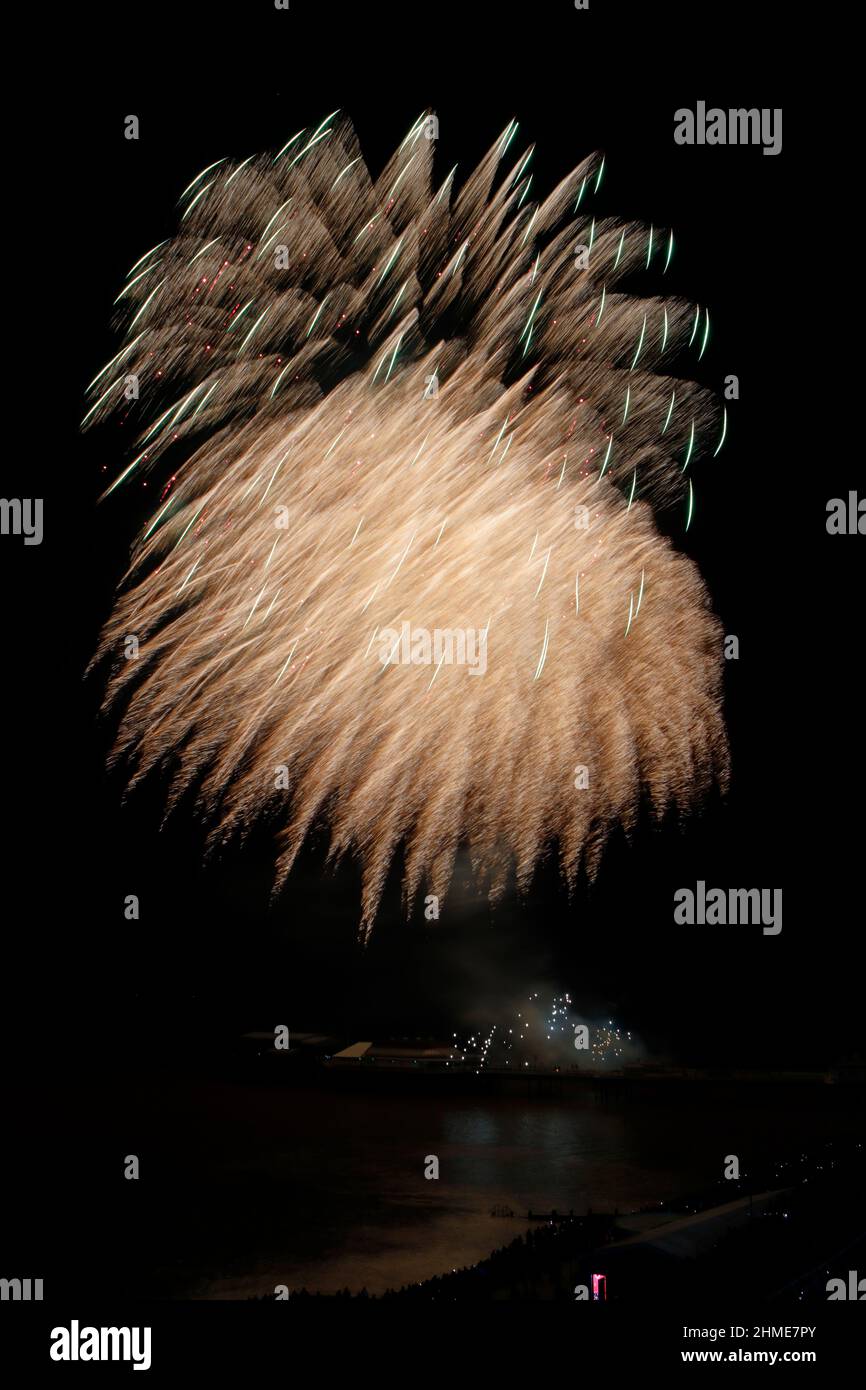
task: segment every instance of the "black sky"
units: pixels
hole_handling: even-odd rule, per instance
[[[19,1050],[47,1028],[65,1037],[67,1061],[112,1039],[128,1055],[194,1051],[202,1035],[282,1022],[358,1036],[381,1031],[440,1033],[487,980],[551,981],[587,1007],[612,1007],[626,1024],[677,1056],[740,1065],[825,1063],[860,1043],[862,910],[851,808],[862,743],[856,718],[857,537],[827,537],[825,502],[857,485],[856,449],[838,446],[822,319],[829,271],[807,232],[829,194],[815,176],[816,132],[779,70],[740,50],[737,59],[662,6],[525,7],[440,5],[411,15],[399,4],[317,8],[294,0],[288,15],[263,6],[199,10],[182,38],[169,11],[81,22],[94,46],[68,69],[51,113],[26,108],[38,152],[21,167],[12,265],[22,264],[23,307],[7,380],[7,410],[23,431],[5,462],[4,496],[44,496],[46,537],[37,549],[3,538],[7,716],[7,1021]],[[713,327],[700,378],[717,388],[729,372],[741,381],[724,451],[699,471],[699,510],[688,536],[671,529],[699,566],[726,631],[740,637],[740,661],[726,666],[725,703],[734,764],[731,791],[684,825],[642,826],[629,846],[615,836],[597,882],[568,903],[547,864],[524,904],[512,898],[494,913],[467,893],[439,925],[400,917],[398,865],[371,948],[357,948],[358,873],[321,874],[324,843],[313,842],[278,903],[270,905],[270,831],[202,867],[203,832],[186,809],[163,829],[159,786],[121,806],[122,780],[103,771],[111,726],[98,722],[99,680],[82,678],[149,497],[135,488],[97,507],[98,492],[130,456],[113,425],[79,436],[85,385],[116,349],[110,308],[130,264],[175,228],[177,195],[212,160],[270,149],[339,106],[354,119],[367,160],[377,171],[425,106],[439,114],[438,170],[470,170],[513,116],[536,148],[534,194],[550,187],[594,148],[608,156],[600,209],[674,227],[677,247],[668,287],[710,307]],[[672,922],[672,892],[700,878],[713,885],[783,887],[786,919],[779,938],[754,929],[679,929]],[[753,148],[682,148],[673,144],[673,112],[700,99],[721,106],[785,107],[783,153],[774,159]],[[126,893],[141,895],[142,921],[127,924],[121,907]],[[141,140],[123,140],[123,117],[133,111],[141,121]]]

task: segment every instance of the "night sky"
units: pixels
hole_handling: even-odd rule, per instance
[[[856,486],[855,451],[839,440],[822,321],[829,268],[810,228],[831,192],[817,175],[810,128],[785,106],[784,154],[770,159],[754,148],[681,148],[672,142],[673,111],[685,104],[784,106],[772,71],[756,76],[745,53],[732,72],[722,51],[685,62],[676,43],[651,61],[611,14],[578,15],[566,2],[510,17],[502,9],[471,32],[468,7],[439,6],[409,22],[403,6],[347,7],[328,38],[309,7],[293,1],[290,14],[246,12],[236,43],[204,9],[189,40],[137,36],[108,25],[109,50],[76,70],[74,99],[44,114],[45,160],[22,169],[18,230],[41,227],[25,270],[31,302],[7,377],[7,415],[21,430],[5,456],[6,495],[45,497],[45,542],[38,549],[4,541],[7,737],[5,1018],[19,1066],[77,1067],[96,1054],[109,1065],[195,1055],[205,1038],[281,1023],[355,1037],[448,1034],[477,999],[547,981],[591,1012],[608,1012],[676,1059],[736,1066],[822,1067],[860,1046],[862,909],[852,803],[861,756],[857,710],[858,538],[827,536],[825,502]],[[676,515],[667,530],[698,565],[726,631],[740,637],[740,661],[725,664],[725,707],[732,752],[732,786],[685,823],[641,824],[630,841],[613,836],[597,880],[566,901],[553,861],[541,867],[525,902],[512,895],[494,912],[459,879],[441,922],[426,925],[420,905],[403,921],[396,864],[371,946],[358,947],[359,875],[351,865],[323,874],[324,837],[313,838],[278,901],[271,903],[270,827],[203,866],[203,831],[186,805],[165,825],[158,781],[122,805],[123,777],[104,770],[113,724],[100,718],[101,675],[83,678],[135,532],[151,509],[160,474],[97,505],[99,492],[130,456],[131,440],[113,423],[79,435],[86,383],[117,349],[110,308],[131,263],[175,228],[180,190],[213,159],[278,148],[289,134],[340,106],[350,115],[375,172],[427,105],[440,117],[437,171],[472,168],[513,116],[536,147],[533,194],[551,187],[594,148],[608,156],[601,209],[675,228],[676,246],[667,288],[711,307],[712,335],[697,376],[718,389],[729,372],[740,378],[724,451],[700,468],[699,510],[687,537]],[[752,928],[679,928],[672,921],[672,893],[703,878],[708,885],[784,888],[784,931],[776,938]],[[123,920],[125,894],[141,895],[141,922]],[[126,113],[139,114],[142,139],[123,140]]]

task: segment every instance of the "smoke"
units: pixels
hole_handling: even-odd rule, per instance
[[[637,1034],[613,1016],[577,1006],[570,994],[543,983],[522,992],[502,993],[496,1003],[480,998],[466,1006],[462,1025],[452,1034],[453,1059],[467,1063],[476,1061],[479,1069],[513,1071],[543,1069],[602,1071],[636,1065],[649,1060],[649,1054]]]
[[[539,857],[556,844],[564,879],[595,870],[610,827],[632,825],[643,797],[660,817],[671,806],[687,810],[728,767],[720,703],[720,630],[696,567],[656,530],[653,505],[677,505],[692,517],[694,463],[720,439],[714,403],[700,387],[659,370],[707,336],[702,314],[678,299],[617,294],[621,280],[644,266],[666,268],[673,242],[661,232],[587,212],[603,163],[591,155],[541,205],[527,202],[529,153],[507,166],[513,122],[458,193],[451,173],[435,192],[426,117],[420,118],[376,181],[370,177],[349,121],[334,115],[272,155],[212,165],[186,189],[178,234],[137,261],[118,300],[125,345],[92,384],[88,425],[117,410],[140,425],[138,452],[109,490],[137,479],[172,449],[172,469],[155,514],[140,536],[96,657],[114,660],[105,703],[123,709],[113,757],[128,767],[131,786],[160,767],[168,772],[170,809],[191,789],[218,845],[266,816],[275,822],[277,888],[315,825],[330,827],[332,860],[351,852],[363,862],[362,931],[370,932],[393,855],[404,844],[406,910],[421,889],[445,901],[459,844],[467,844],[476,880],[496,901],[512,873],[525,891]],[[405,627],[439,636],[434,664],[422,639],[383,663],[380,634]],[[485,670],[460,662],[461,633],[485,637]]]

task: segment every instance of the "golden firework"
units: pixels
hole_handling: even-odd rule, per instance
[[[178,234],[140,259],[120,297],[127,343],[93,384],[88,424],[121,406],[144,417],[137,453],[121,480],[151,466],[169,446],[187,454],[137,548],[97,654],[117,656],[106,702],[125,701],[114,755],[129,761],[133,783],[160,765],[170,771],[170,805],[193,786],[218,841],[247,828],[264,813],[278,817],[277,885],[315,824],[330,826],[332,856],[354,851],[364,863],[362,930],[369,932],[396,847],[405,843],[407,906],[421,886],[443,898],[462,843],[493,898],[502,892],[512,868],[525,888],[543,851],[556,842],[569,884],[582,864],[593,873],[609,827],[632,824],[644,794],[657,812],[690,805],[727,766],[720,702],[720,633],[696,567],[658,532],[651,504],[682,500],[692,514],[690,471],[703,445],[719,438],[714,403],[700,387],[659,370],[686,346],[705,340],[707,318],[683,301],[616,293],[626,275],[669,258],[672,240],[655,230],[583,212],[603,168],[597,155],[584,161],[540,206],[526,202],[529,154],[501,173],[516,127],[511,125],[457,194],[452,175],[434,192],[432,119],[421,116],[376,181],[371,180],[349,121],[333,116],[271,156],[214,164],[186,189]],[[138,660],[122,659],[129,636],[137,637]]]

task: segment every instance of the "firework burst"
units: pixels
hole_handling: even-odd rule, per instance
[[[334,115],[271,155],[211,165],[184,191],[178,234],[139,259],[118,299],[125,345],[92,384],[88,426],[119,409],[141,427],[135,454],[110,489],[143,475],[172,447],[171,478],[142,536],[96,655],[116,658],[106,700],[124,708],[114,754],[129,766],[131,784],[161,766],[170,772],[169,806],[193,788],[217,844],[269,814],[278,821],[277,886],[315,825],[330,826],[332,858],[354,851],[364,864],[362,928],[369,932],[395,850],[405,843],[407,906],[421,887],[443,898],[461,842],[493,899],[512,873],[525,889],[544,850],[556,842],[565,879],[595,868],[609,827],[632,824],[642,794],[657,811],[688,807],[727,766],[719,693],[719,631],[696,568],[656,530],[652,504],[695,506],[690,472],[701,452],[713,452],[725,428],[705,390],[661,371],[683,349],[703,351],[708,315],[677,299],[628,297],[615,289],[634,270],[668,265],[672,236],[584,211],[603,173],[598,156],[583,161],[541,205],[527,202],[529,151],[510,164],[513,123],[457,193],[453,172],[434,189],[429,119],[421,116],[377,180],[371,179],[349,122]],[[407,622],[431,631],[484,633],[487,657],[484,674],[449,658],[384,662],[380,635]],[[137,637],[139,660],[122,659],[128,635]]]
[[[540,1002],[540,992],[534,992],[521,1002],[521,1008],[506,1009],[500,1021],[469,1032],[464,1040],[454,1031],[448,1064],[471,1065],[479,1073],[483,1070],[578,1070],[588,1061],[591,1069],[621,1065],[638,1057],[638,1048],[630,1030],[621,1029],[612,1019],[599,1023],[586,1023],[572,1011],[572,1001],[568,993],[553,996],[549,1003]],[[587,1046],[575,1050],[575,1032],[580,1027],[584,1028]]]

